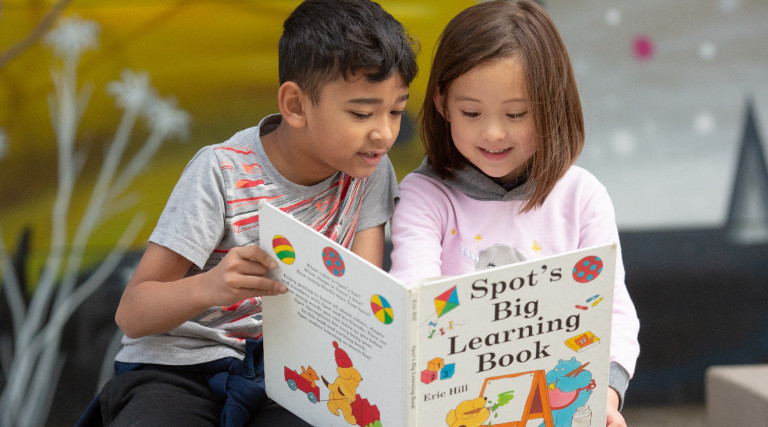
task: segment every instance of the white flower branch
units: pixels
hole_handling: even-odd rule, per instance
[[[67,321],[81,304],[112,275],[144,223],[144,215],[137,214],[123,231],[119,241],[88,277],[81,281],[84,253],[96,227],[110,217],[135,204],[136,196],[123,194],[145,168],[166,139],[187,136],[190,120],[189,114],[178,108],[174,99],[157,97],[149,83],[149,76],[144,72],[123,71],[120,80],[108,84],[107,89],[123,112],[120,122],[109,144],[83,213],[70,240],[68,228],[73,195],[84,193],[78,178],[85,163],[85,154],[77,150],[77,130],[93,90],[88,86],[77,88],[77,64],[83,52],[96,46],[99,28],[96,23],[74,17],[65,20],[45,37],[45,42],[61,60],[62,68],[51,73],[55,92],[49,97],[49,108],[58,150],[58,185],[51,213],[51,231],[48,251],[42,272],[35,286],[29,307],[25,307],[24,292],[0,232],[0,264],[2,268],[3,290],[11,308],[14,338],[10,366],[3,366],[7,384],[0,395],[0,425],[42,425],[47,417],[64,360],[60,347],[63,329]],[[139,119],[145,119],[150,133],[131,159],[124,158]],[[0,158],[7,153],[7,137],[0,131]]]

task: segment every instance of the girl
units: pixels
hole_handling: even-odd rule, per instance
[[[427,154],[425,161],[401,181],[400,198],[391,225],[393,246],[391,273],[407,282],[426,277],[456,275],[511,262],[537,258],[619,240],[612,204],[604,186],[586,170],[573,165],[584,144],[584,125],[579,97],[568,54],[555,26],[544,10],[531,2],[496,0],[475,5],[458,14],[446,27],[439,40],[420,117],[422,138]],[[624,271],[620,254],[616,274],[607,426],[626,426],[619,410],[639,353],[637,316],[624,282]]]

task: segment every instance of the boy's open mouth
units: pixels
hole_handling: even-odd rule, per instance
[[[381,152],[382,153],[374,152],[361,152],[363,153],[359,153],[364,157],[373,159],[382,157],[385,153]]]
[[[363,153],[359,153],[363,161],[367,164],[371,166],[374,166],[378,164],[382,157],[383,157],[384,153],[368,152],[361,152]]]

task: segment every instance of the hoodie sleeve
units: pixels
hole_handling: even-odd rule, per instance
[[[406,176],[400,184],[400,198],[396,205],[391,224],[391,236],[393,247],[391,258],[392,266],[389,273],[407,283],[411,283],[417,280],[441,275],[442,231],[445,227],[445,218],[447,199],[439,187],[434,182],[421,175],[413,173]]]

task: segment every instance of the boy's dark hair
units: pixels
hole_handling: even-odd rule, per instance
[[[530,1],[493,0],[472,6],[461,12],[449,22],[439,39],[420,116],[422,141],[425,147],[429,162],[441,178],[450,179],[454,171],[466,167],[466,161],[455,146],[451,136],[450,125],[435,106],[434,97],[436,93],[446,94],[453,81],[477,65],[498,59],[513,58],[520,60],[525,70],[528,98],[535,125],[537,149],[529,164],[528,177],[535,184],[521,210],[525,212],[541,205],[558,181],[575,161],[582,149],[585,137],[582,110],[574,75],[566,48],[553,22],[542,7]]]
[[[317,102],[321,86],[340,77],[346,78],[362,71],[370,81],[380,82],[399,72],[407,86],[417,74],[416,54],[417,44],[406,32],[402,24],[395,19],[378,4],[369,0],[306,0],[299,5],[284,22],[284,30],[279,42],[279,75],[280,85],[290,80],[299,85],[310,97],[313,102]]]

